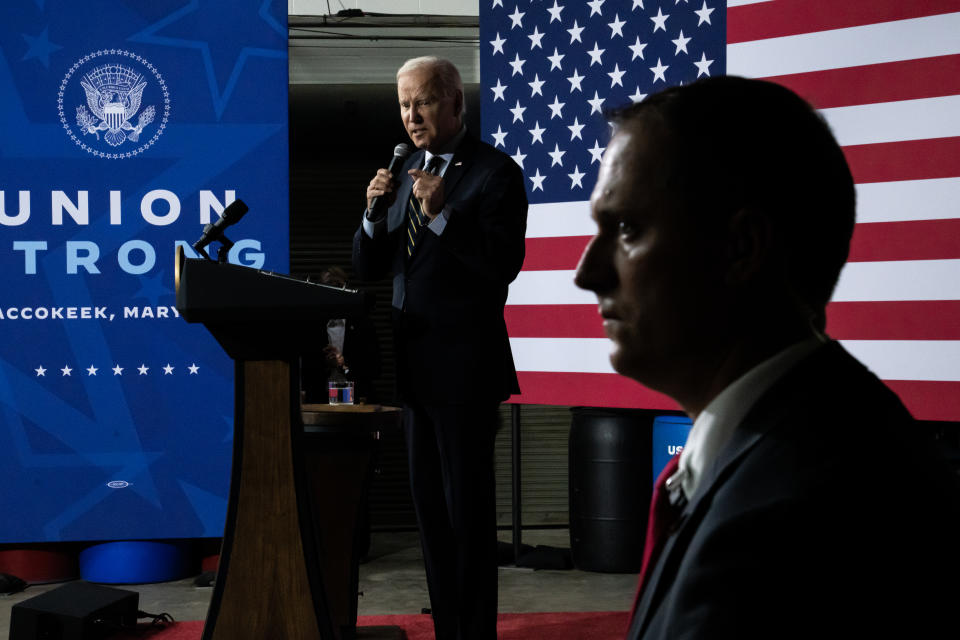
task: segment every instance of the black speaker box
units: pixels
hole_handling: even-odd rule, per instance
[[[122,627],[134,627],[137,621],[139,593],[111,588],[84,582],[72,582],[24,601],[12,607],[9,640],[97,640],[108,637],[112,633]]]

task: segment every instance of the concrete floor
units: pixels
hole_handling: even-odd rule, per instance
[[[631,607],[637,575],[586,572],[577,570],[538,570],[501,566],[499,577],[499,611],[504,612],[596,611],[626,610]],[[418,535],[411,533],[373,533],[369,560],[360,566],[360,582],[359,615],[391,614],[416,614],[429,605]],[[213,588],[194,586],[192,577],[174,582],[142,585],[125,585],[117,587],[140,592],[140,610],[152,613],[168,613],[180,621],[205,619]],[[10,609],[17,603],[54,588],[59,585],[35,585],[18,594],[0,597],[0,640],[9,640]],[[523,533],[523,544],[569,547],[569,539],[567,530],[530,530]],[[501,532],[501,540],[511,542],[510,532]]]

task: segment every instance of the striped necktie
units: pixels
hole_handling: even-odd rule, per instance
[[[411,191],[408,201],[408,217],[406,250],[408,259],[411,257],[417,242],[418,235],[422,227],[427,223],[427,219],[421,209],[420,204]],[[439,156],[433,156],[427,164],[425,170],[427,173],[436,174],[443,162],[443,158]]]

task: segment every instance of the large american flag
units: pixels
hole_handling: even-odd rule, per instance
[[[879,375],[920,419],[960,420],[960,95],[960,0],[711,0],[481,0],[481,70],[483,139],[512,155],[524,171],[530,207],[525,268],[510,288],[506,317],[523,391],[513,402],[549,404],[677,408],[671,400],[615,374],[608,361],[609,346],[602,330],[594,295],[577,289],[571,281],[578,258],[594,230],[587,203],[609,133],[600,110],[624,104],[672,84],[687,83],[700,76],[726,73],[772,80],[794,89],[822,112],[843,147],[858,186],[857,223],[850,256],[828,310],[828,332]]]

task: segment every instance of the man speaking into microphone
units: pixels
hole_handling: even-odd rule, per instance
[[[393,311],[399,391],[404,404],[403,421],[408,451],[412,493],[418,520],[437,640],[496,637],[497,593],[497,553],[493,454],[499,403],[519,389],[503,316],[509,283],[516,277],[523,263],[527,205],[521,170],[510,157],[469,134],[463,122],[465,103],[460,73],[451,62],[430,56],[407,60],[396,74],[401,119],[416,150],[394,171],[381,168],[367,186],[367,209],[353,242],[353,262],[356,273],[366,281],[393,273]]]

